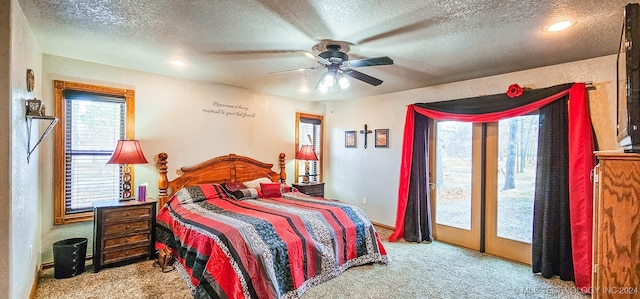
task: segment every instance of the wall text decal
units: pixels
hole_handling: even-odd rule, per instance
[[[240,104],[230,104],[222,103],[218,101],[212,101],[211,103],[214,108],[212,109],[203,109],[203,112],[216,114],[227,117],[231,116],[243,118],[250,117],[255,117],[257,113],[249,111],[249,107],[243,106]]]

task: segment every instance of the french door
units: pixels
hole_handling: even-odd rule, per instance
[[[430,164],[432,206],[434,213],[434,239],[458,245],[531,265],[531,244],[533,221],[533,203],[535,187],[535,175],[537,152],[537,141],[538,115],[527,115],[485,124],[448,121],[435,122],[434,134],[430,134],[430,159],[435,162]]]
[[[481,193],[480,174],[477,170],[481,168],[481,143],[474,142],[481,134],[482,127],[476,124],[462,122],[444,121],[436,121],[434,134],[430,134],[430,161],[436,161],[430,164],[430,186],[434,219],[433,234],[436,240],[455,244],[476,250],[480,250],[480,199]]]

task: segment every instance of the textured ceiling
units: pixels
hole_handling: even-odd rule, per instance
[[[254,90],[264,93],[309,100],[347,99],[380,94],[493,75],[613,54],[617,51],[626,0],[569,0],[561,1],[527,0],[514,1],[458,0],[359,1],[337,0],[326,1],[212,0],[177,1],[173,0],[18,0],[44,53],[182,78],[207,81]],[[334,93],[322,94],[314,88],[323,71],[278,72],[320,66],[317,62],[296,51],[312,52],[315,45],[326,40],[338,41],[349,48],[350,59],[390,56],[395,65],[361,67],[356,70],[385,81],[377,87],[353,79],[349,89]],[[548,33],[541,30],[546,24],[570,17],[578,23],[564,32]],[[177,58],[183,59],[186,64],[182,69],[168,63]]]

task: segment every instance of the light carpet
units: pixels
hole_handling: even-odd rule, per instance
[[[586,299],[590,297],[576,290],[573,282],[555,279],[545,279],[531,272],[531,266],[515,263],[474,251],[438,242],[426,243],[407,243],[403,241],[391,242],[383,241],[388,253],[389,265],[368,265],[351,268],[338,277],[312,288],[304,294],[303,298],[401,298],[405,299],[416,298],[573,298]],[[113,268],[105,268],[98,273],[93,273],[93,269],[88,263],[86,272],[75,277],[63,279],[54,279],[53,268],[42,271],[37,288],[35,298],[118,298],[192,298],[189,288],[176,271],[165,273],[152,266],[153,261],[146,261]],[[390,233],[388,229],[377,227],[383,240],[387,240]]]

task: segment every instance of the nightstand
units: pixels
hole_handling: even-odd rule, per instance
[[[152,259],[155,255],[156,200],[148,199],[142,202],[136,200],[126,201],[99,202],[94,204],[94,231],[93,264],[95,273],[99,272],[103,266],[113,264],[119,265],[145,258]]]
[[[293,184],[291,185],[302,193],[312,196],[319,197],[324,197],[324,183],[312,183],[308,184]]]

